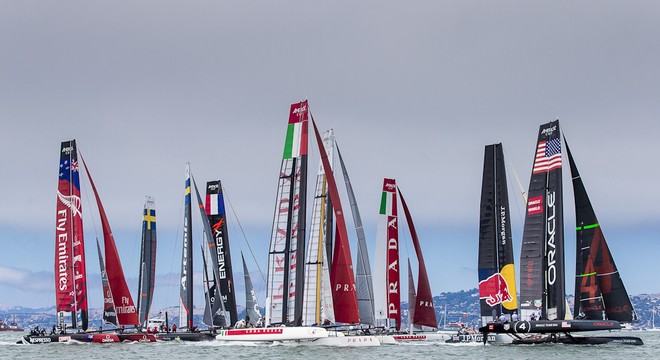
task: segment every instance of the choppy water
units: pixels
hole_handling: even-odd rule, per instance
[[[386,359],[519,359],[594,359],[598,360],[647,359],[660,359],[660,332],[641,332],[622,332],[611,335],[638,336],[644,340],[644,346],[598,345],[570,345],[554,344],[514,346],[510,345],[455,344],[435,343],[414,343],[365,348],[351,348],[269,345],[225,345],[213,342],[190,343],[173,341],[146,344],[136,343],[106,344],[89,344],[73,343],[34,345],[19,345],[15,343],[19,338],[20,334],[0,333],[0,359],[35,359],[40,358],[99,359],[111,358],[124,360],[131,359],[216,359],[220,358],[257,360],[261,358],[276,359],[318,359],[322,358],[355,360]]]

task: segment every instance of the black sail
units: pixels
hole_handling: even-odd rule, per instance
[[[215,245],[217,260],[213,262],[213,266],[218,266],[218,271],[219,277],[216,281],[220,288],[225,309],[229,312],[231,324],[235,324],[238,320],[232,267],[230,249],[229,234],[227,228],[225,209],[221,180],[207,182],[206,193],[205,211],[212,229],[212,235]]]
[[[485,146],[480,213],[479,249],[478,266],[480,305],[482,324],[492,320],[503,313],[510,314],[517,311],[517,298],[509,205],[504,158],[501,144],[494,144]]]
[[[566,146],[571,171],[575,202],[576,222],[576,271],[574,315],[588,319],[607,319],[622,322],[629,322],[636,321],[637,317],[605,239],[570,150],[567,143]]]
[[[156,223],[155,202],[152,197],[146,197],[143,216],[139,278],[138,283],[138,299],[137,303],[140,326],[146,329],[148,321],[150,308],[152,303],[155,280],[155,267],[157,242],[156,229]]]
[[[520,305],[522,318],[526,320],[532,313],[541,310],[541,318],[551,320],[565,318],[564,241],[563,226],[561,140],[558,120],[540,126],[532,173],[529,187],[521,253]]]

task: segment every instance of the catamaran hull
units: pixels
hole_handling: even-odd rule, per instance
[[[392,335],[392,336],[396,342],[402,342],[431,341],[445,341],[451,338],[451,336],[447,334],[440,333],[434,332],[428,333],[404,334],[396,334]]]
[[[74,342],[97,343],[117,343],[122,342],[117,334],[82,334],[66,334],[37,336],[33,335],[29,335],[23,336],[19,343],[26,344],[35,344],[58,343]]]
[[[316,339],[312,341],[283,342],[286,346],[291,344],[309,346],[321,346],[344,347],[366,347],[379,346],[381,345],[378,336],[366,335],[345,335],[342,333],[335,333],[331,331],[328,337]]]
[[[473,334],[458,334],[452,335],[449,339],[444,342],[448,343],[483,343],[483,334],[479,333]],[[510,335],[504,334],[487,334],[487,343],[508,344],[512,343],[513,339]]]
[[[328,331],[319,327],[272,327],[270,328],[255,328],[241,329],[219,330],[216,339],[222,341],[264,342],[280,341],[309,340],[319,339],[328,337]]]
[[[604,320],[539,320],[537,321],[519,321],[503,323],[497,322],[488,324],[480,328],[478,332],[485,333],[500,333],[517,334],[536,333],[540,334],[553,333],[560,333],[607,330],[620,330],[621,326],[618,321]]]
[[[117,334],[117,337],[118,335],[120,341],[125,342],[156,342],[157,340],[155,336],[156,335],[151,334],[139,333],[132,333],[128,334]]]
[[[172,332],[168,333],[159,333],[155,335],[158,340],[165,341],[189,341],[193,342],[206,341],[210,341],[215,340],[215,335],[207,332]]]
[[[642,345],[644,344],[641,338],[629,336],[619,336],[609,337],[601,336],[585,337],[563,336],[559,336],[555,337],[551,336],[535,336],[533,337],[523,338],[514,340],[513,343],[517,345],[522,344],[531,344],[554,343],[570,344],[589,345],[595,345],[611,343],[621,345]]]

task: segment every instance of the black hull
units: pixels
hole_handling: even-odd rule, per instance
[[[556,334],[589,331],[614,330],[620,330],[621,326],[617,321],[603,320],[540,320],[536,321],[519,321],[503,323],[499,322],[489,323],[485,326],[480,328],[478,332],[485,333],[502,333],[517,334],[526,333],[549,334]]]
[[[566,336],[536,336],[534,337],[518,339],[514,340],[512,344],[520,345],[523,344],[535,344],[558,343],[576,345],[593,345],[608,344],[610,343],[620,345],[642,345],[644,344],[641,338],[629,336],[614,336],[612,337],[604,336],[582,337]]]
[[[202,341],[210,341],[215,340],[216,335],[208,332],[171,332],[169,333],[159,333],[155,335],[158,340],[165,341],[174,341],[172,340],[197,342]]]

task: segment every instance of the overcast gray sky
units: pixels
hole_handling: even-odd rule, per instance
[[[185,162],[190,162],[198,182],[221,178],[259,262],[265,262],[289,105],[307,98],[320,129],[333,128],[346,161],[368,231],[374,234],[383,176],[396,178],[412,211],[427,258],[434,293],[475,287],[478,212],[484,144],[503,142],[508,162],[527,188],[539,125],[559,118],[619,267],[631,293],[660,291],[655,281],[645,275],[658,252],[659,194],[655,190],[660,171],[655,157],[660,115],[660,3],[653,1],[404,1],[155,1],[0,1],[0,151],[5,154],[0,211],[0,305],[50,306],[54,303],[52,279],[58,150],[61,141],[75,138],[91,170],[117,238],[126,274],[136,273],[139,232],[144,195],[155,195],[159,230],[158,273],[164,277],[179,271],[181,211]],[[566,183],[567,242],[574,238],[571,194]],[[521,216],[514,212],[515,245],[519,253]],[[177,303],[175,290],[160,298],[162,303]],[[91,255],[86,263],[90,273],[98,272],[98,265]],[[313,157],[309,169],[316,169],[317,160]],[[234,230],[232,240],[244,241]]]

